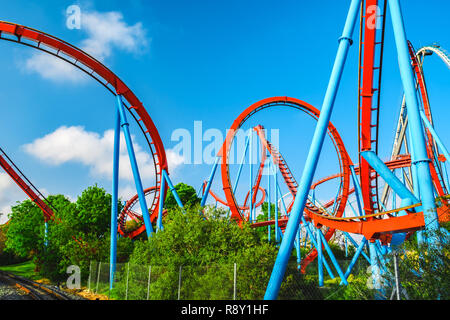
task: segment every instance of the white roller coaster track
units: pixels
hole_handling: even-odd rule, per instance
[[[405,134],[408,121],[406,110],[405,96],[403,94],[403,97],[399,116],[393,145],[391,155],[391,160],[393,160],[399,155],[402,145],[405,140]],[[445,63],[448,69],[450,69],[450,56],[445,50],[436,45],[435,45],[421,47],[416,53],[416,57],[418,61],[420,68],[423,73],[423,65],[425,56],[431,55],[434,53]],[[390,189],[386,183],[382,193],[381,202],[386,205],[390,190]],[[405,142],[405,151],[408,152],[408,146]],[[406,175],[408,184],[411,185],[411,183]],[[409,172],[409,179],[411,179],[411,172]]]

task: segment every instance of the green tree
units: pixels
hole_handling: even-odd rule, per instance
[[[178,183],[175,188],[180,199],[184,207],[191,207],[196,205],[200,203],[201,199],[197,195],[195,189],[191,186],[184,183]],[[167,195],[165,201],[165,207],[167,210],[177,208],[178,206],[177,202],[176,202],[175,198],[170,190],[168,190]]]
[[[43,212],[30,200],[26,200],[20,203],[19,203],[11,208],[11,213],[9,216],[10,221],[6,229],[6,248],[14,252],[18,257],[29,258],[34,254],[41,252],[43,248],[44,222]]]
[[[179,267],[182,266],[183,274],[182,298],[195,299],[232,299],[233,290],[233,266],[236,262],[239,281],[237,289],[239,299],[259,299],[263,297],[276,255],[277,248],[265,241],[261,241],[256,231],[247,224],[240,226],[235,222],[224,218],[227,214],[223,209],[206,208],[203,215],[199,214],[200,208],[196,206],[184,211],[178,210],[169,210],[168,214],[163,220],[164,230],[155,234],[147,241],[137,241],[130,259],[130,266],[152,265],[152,279],[150,291],[152,299],[177,299],[177,291]]]
[[[262,213],[257,216],[257,222],[267,221],[268,219],[268,202],[265,202],[261,205],[261,209]],[[268,241],[268,228],[266,225],[265,227],[261,227],[257,228],[257,233],[261,240],[264,241]],[[271,242],[275,242],[275,225],[271,225],[270,230],[271,230],[271,234],[270,236]],[[274,220],[275,216],[275,204],[271,203],[271,211],[270,220]],[[280,212],[278,212],[278,213],[280,217]]]
[[[71,212],[70,221],[74,229],[85,234],[93,233],[99,236],[107,232],[110,227],[111,203],[112,197],[104,189],[95,185],[89,187],[82,192],[81,196],[79,196],[76,202],[76,210]]]
[[[392,286],[395,282],[395,272],[394,268],[393,255],[397,254],[398,264],[398,276],[400,284],[406,292],[409,299],[418,300],[450,300],[450,238],[447,232],[438,231],[438,236],[441,240],[440,244],[435,246],[424,244],[419,244],[414,237],[410,239],[386,257],[388,272],[384,277],[388,280]]]
[[[7,239],[6,246],[16,254],[22,257],[32,258],[38,267],[42,275],[56,281],[61,281],[67,278],[66,270],[69,265],[79,265],[83,276],[87,276],[90,261],[108,260],[109,254],[110,232],[111,196],[105,190],[95,185],[84,190],[74,204],[62,195],[49,196],[48,200],[54,209],[54,219],[48,221],[47,245],[44,244],[45,229],[42,211],[31,200],[26,200],[13,207],[6,235]],[[131,240],[120,238],[118,242],[118,261],[127,261],[133,246]],[[121,207],[119,202],[119,211]]]

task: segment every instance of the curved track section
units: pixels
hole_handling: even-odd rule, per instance
[[[143,219],[142,214],[137,212],[133,210],[134,206],[139,202],[138,193],[131,198],[127,201],[124,207],[119,215],[118,224],[118,230],[121,235],[125,237],[134,238],[136,237],[145,231],[145,226],[143,223]],[[130,218],[138,224],[137,228],[131,230],[127,230],[126,222],[127,218]],[[146,197],[153,194],[157,191],[155,186],[143,190]],[[153,211],[150,216],[150,220],[153,224],[155,222],[159,213],[158,211]],[[166,215],[166,210],[164,210],[162,215]]]
[[[416,212],[415,208],[419,209],[421,203],[415,205],[366,215],[361,217],[351,217],[347,218],[337,217],[333,217],[323,211],[319,213],[315,212],[313,219],[317,223],[351,233],[362,234],[368,239],[380,238],[386,235],[385,239],[389,239],[393,233],[408,232],[413,232],[421,229],[425,227],[423,212]],[[442,50],[436,47],[432,46],[423,47],[416,52],[410,42],[409,47],[411,59],[411,64],[416,77],[418,94],[421,96],[422,105],[425,115],[432,124],[431,109],[428,98],[422,67],[424,57],[432,52],[436,53],[446,65],[450,69],[450,60],[448,55]],[[441,175],[438,158],[434,148],[434,140],[429,130],[425,129],[426,133],[428,157],[433,160],[430,164],[430,171],[435,188],[439,197],[436,200],[439,222],[446,222],[450,221],[450,198],[443,182],[439,177]],[[335,175],[323,179],[315,183],[314,187],[339,175]],[[395,169],[391,165],[387,164],[390,169]],[[402,163],[399,167],[406,166],[406,163]],[[401,130],[397,130],[396,140],[398,135]],[[401,211],[404,215],[398,215]],[[397,153],[400,149],[401,148],[397,148]],[[410,166],[410,157],[409,162],[408,166]],[[406,127],[406,123],[402,124]]]
[[[429,129],[425,128],[426,145],[428,157],[432,160],[430,164],[430,171],[433,181],[434,185],[439,196],[443,196],[448,193],[445,184],[442,179],[442,170],[437,156],[435,150],[437,149],[432,135]],[[415,51],[411,43],[412,42],[408,42],[411,59],[412,66],[414,70],[416,76],[416,80],[423,105],[424,112],[427,118],[431,124],[433,123],[432,114],[427,91],[422,67],[423,59],[425,56],[425,52],[422,58],[422,63],[419,62],[419,55]],[[442,61],[446,62],[445,60]]]
[[[129,112],[135,120],[144,135],[153,158],[155,169],[155,193],[149,209],[154,215],[158,210],[158,203],[161,197],[160,192],[162,177],[162,170],[168,171],[168,167],[167,160],[163,144],[155,125],[142,103],[120,78],[100,62],[82,50],[62,40],[41,31],[31,28],[13,23],[0,21],[0,40],[8,41],[24,45],[44,52],[60,59],[76,67],[103,85],[109,91],[114,95],[119,94],[125,99],[124,104]]]
[[[223,189],[226,197],[226,201],[231,211],[231,218],[240,222],[246,220],[240,211],[231,187],[231,182],[228,163],[230,149],[236,133],[249,118],[256,113],[267,108],[294,108],[304,112],[317,120],[320,114],[318,110],[311,105],[303,101],[294,98],[286,97],[272,97],[260,101],[250,106],[236,118],[229,130],[226,138],[219,155],[222,156],[221,170]],[[342,175],[342,185],[341,200],[336,212],[336,216],[341,216],[345,208],[350,180],[349,166],[351,162],[340,136],[334,126],[330,123],[328,129],[328,133],[335,147],[338,157]],[[282,165],[281,161],[275,165]],[[295,190],[294,186],[291,186],[292,190]]]
[[[1,147],[0,150],[0,165],[11,178],[27,195],[43,212],[45,221],[51,220],[54,216],[54,210],[49,203],[49,202],[45,197],[31,182],[14,163]]]
[[[244,215],[237,204],[235,197],[232,191],[228,165],[229,153],[235,135],[238,129],[253,115],[258,112],[267,108],[293,108],[304,112],[317,120],[321,112],[311,105],[303,101],[294,98],[286,97],[274,97],[262,100],[252,105],[245,110],[238,117],[233,123],[228,132],[227,136],[220,152],[222,159],[221,169],[223,189],[226,197],[226,205],[229,206],[231,213],[231,218],[240,222],[245,221]],[[345,209],[349,193],[350,177],[350,171],[349,167],[351,162],[342,140],[334,125],[330,122],[328,128],[328,134],[332,141],[336,151],[339,160],[341,185],[342,185],[341,192],[338,198],[339,204],[335,206],[334,216],[341,217]],[[279,151],[270,144],[264,137],[260,127],[258,134],[264,146],[270,153],[275,164],[279,169],[294,199],[296,194],[298,185],[293,175]],[[305,208],[306,218],[310,218],[321,210],[314,205],[309,200]],[[302,262],[305,267],[317,257],[317,252],[314,248]],[[334,234],[334,228],[328,228],[324,238],[328,241]],[[289,211],[293,203],[294,202],[290,202]]]

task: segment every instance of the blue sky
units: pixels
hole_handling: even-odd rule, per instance
[[[3,1],[0,19],[39,29],[82,47],[100,59],[130,87],[144,104],[155,123],[169,153],[172,165],[169,169],[174,183],[183,181],[198,188],[207,177],[212,166],[183,164],[172,150],[178,142],[170,140],[175,129],[193,131],[194,121],[202,121],[203,130],[212,129],[226,130],[243,109],[262,99],[273,96],[291,96],[308,102],[320,109],[348,7],[349,1],[221,1],[31,1]],[[78,70],[50,68],[29,48],[3,41],[0,45],[0,100],[3,105],[0,120],[0,144],[36,186],[50,194],[61,193],[75,199],[86,186],[97,183],[109,191],[111,183],[108,162],[115,111],[114,97],[95,81],[86,79]],[[314,128],[314,121],[294,110],[258,114],[247,126],[259,124],[280,130],[280,149],[295,175],[299,178]],[[416,48],[436,42],[450,51],[448,14],[450,3],[442,0],[422,1],[402,1],[407,35]],[[386,159],[389,155],[402,93],[391,26],[389,19],[387,25],[382,90],[382,109],[380,119],[380,156]],[[332,118],[353,160],[357,162],[356,104],[358,47],[354,45],[350,52]],[[447,106],[450,86],[448,68],[436,57],[429,57],[425,63],[425,73],[437,130],[446,144],[450,144],[450,134],[445,121],[450,115]],[[26,197],[0,173],[0,212],[7,212],[10,205]],[[331,146],[328,141],[315,178],[335,173],[337,166]],[[66,8],[74,4],[79,5],[86,20],[79,30],[66,28]],[[144,185],[148,185],[152,175],[142,139],[133,128],[144,177]],[[122,170],[121,195],[125,197],[133,193],[133,185],[125,166]],[[323,199],[331,197],[334,186],[324,188]],[[220,183],[218,178],[212,189],[220,193]]]

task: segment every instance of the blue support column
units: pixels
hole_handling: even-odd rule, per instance
[[[395,175],[386,165],[383,161],[379,159],[377,155],[372,151],[365,151],[360,154],[370,165],[385,181],[399,196],[402,199],[410,199],[412,202],[412,204],[419,203],[419,200],[415,196]]]
[[[423,111],[420,111],[420,115],[424,123],[430,132],[437,144],[441,151],[444,155],[447,161],[450,161],[450,155],[447,149],[431,124],[426,116]]]
[[[249,218],[250,222],[253,222],[253,131],[251,131],[250,138],[249,156],[250,176],[249,182],[250,186],[250,190],[249,209]]]
[[[252,131],[251,130],[253,129],[250,129],[250,132],[246,137],[245,143],[244,152],[241,159],[237,175],[235,182],[233,186],[233,193],[235,193],[240,177],[245,159],[247,152],[249,144],[249,135]],[[230,210],[231,209],[228,209],[227,214],[227,218],[229,218]]]
[[[362,193],[361,187],[358,181],[355,170],[353,165],[350,165],[350,169],[353,183],[355,192],[355,196],[357,201],[358,211],[359,216],[363,216],[362,201],[360,197],[360,196]]]
[[[279,230],[278,223],[278,190],[277,175],[277,171],[276,167],[274,171],[275,191],[275,218],[274,216],[275,222],[275,242],[278,243],[279,241],[279,235],[278,228]]]
[[[397,198],[396,194],[394,190],[392,190],[392,209],[396,209],[397,207],[396,198]],[[406,185],[405,182],[405,178],[403,174],[403,170],[402,172],[402,182],[405,186]],[[395,169],[393,173],[395,174]]]
[[[438,217],[435,203],[433,187],[429,166],[429,160],[427,154],[424,132],[419,111],[419,106],[416,93],[416,83],[412,69],[406,35],[399,0],[389,0],[389,5],[397,50],[401,77],[404,89],[408,118],[408,123],[412,138],[411,144],[414,145],[415,163],[411,164],[416,166],[419,182],[425,225],[425,229],[427,233],[427,242],[432,245],[439,243],[438,237],[436,233],[439,229]]]
[[[270,202],[271,196],[271,188],[270,181],[272,168],[272,164],[269,154],[269,172],[267,176],[268,190],[267,194],[268,198],[268,216],[267,220],[270,221],[271,215],[271,200]],[[268,228],[268,241],[270,244],[271,238],[271,227],[269,223]]]
[[[355,217],[358,217],[359,216],[359,212],[358,214],[349,200],[348,200],[347,204],[348,202],[349,206]]]
[[[249,135],[246,136],[244,152],[242,156],[242,157],[238,171],[235,183],[233,187],[233,193],[235,193],[238,183],[242,170],[246,155],[248,150],[249,144]],[[252,132],[251,130],[250,133]]]
[[[450,186],[448,173],[447,172],[446,164],[450,159],[447,159],[446,161],[442,163],[441,168],[442,166],[443,175],[443,179],[445,183],[446,189],[449,190]]]
[[[359,246],[356,242],[347,232],[343,232],[348,240],[350,240],[355,248],[359,248]],[[361,253],[366,260],[370,263],[371,261],[369,257],[362,249],[364,248],[364,245],[367,244],[367,241],[363,242],[362,240],[363,243],[361,251]],[[365,239],[364,237],[363,239]]]
[[[169,187],[169,188],[173,195],[179,207],[183,209],[184,207],[178,194],[169,177],[165,169],[162,172],[163,177],[163,181],[165,180],[167,183]]]
[[[212,182],[214,178],[215,174],[220,158],[221,157],[216,156],[216,157],[211,173],[206,186],[205,189],[205,191],[202,197],[201,203],[201,207],[205,207],[204,206],[207,200],[211,186]]]
[[[165,192],[165,187],[166,183],[164,177],[162,180],[161,178],[160,197],[159,204],[159,208],[157,220],[157,231],[159,231],[163,230],[162,219],[163,215],[164,199],[163,199]]]
[[[307,223],[303,216],[302,219],[302,221],[306,231],[309,236],[311,243],[311,250],[314,246],[318,251],[318,245],[316,239],[315,233],[313,229],[311,228],[313,228],[309,222]],[[335,277],[330,267],[325,259],[322,260],[323,264],[325,267],[331,279],[334,279]]]
[[[277,298],[287,265],[294,243],[295,236],[300,222],[314,175],[327,130],[342,74],[349,48],[352,42],[351,38],[360,9],[361,0],[352,0],[347,17],[343,33],[339,40],[339,46],[335,61],[322,107],[304,169],[291,213],[280,248],[266,291],[264,299],[269,300],[273,300]]]
[[[342,282],[346,285],[348,284],[346,278],[345,278],[341,268],[340,267],[334,255],[325,238],[325,237],[319,228],[319,234],[322,239],[323,244],[326,250],[328,255],[340,277]]]
[[[413,182],[413,192],[417,199],[420,199],[420,191],[418,179],[417,169],[416,165],[411,165],[411,171]],[[412,141],[411,130],[409,126],[408,128],[408,138],[410,142],[411,164],[412,163],[416,163],[414,150],[414,146],[411,142]],[[418,230],[416,233],[417,237],[417,241],[419,245],[421,245],[425,243],[422,230]]]
[[[114,285],[116,266],[117,247],[118,211],[118,202],[119,166],[120,144],[120,126],[121,122],[119,110],[116,110],[116,116],[114,138],[113,165],[112,190],[111,219],[110,250],[110,290],[112,290]]]
[[[417,199],[420,199],[420,189],[418,181],[417,167],[414,165],[411,166],[411,171],[413,182],[413,192],[415,195]],[[411,163],[416,163],[415,155],[414,151],[414,147],[412,143],[410,143]],[[412,141],[411,132],[410,128],[408,126],[408,133],[409,141]]]
[[[347,269],[344,275],[344,278],[347,279],[351,272],[357,260],[361,254],[361,253],[365,253],[363,251],[363,249],[367,241],[364,237],[361,242],[358,246],[356,251]],[[342,284],[343,284],[342,280],[341,283]]]
[[[338,197],[341,191],[342,185],[342,180],[339,185],[339,186],[338,190],[334,199],[332,211],[331,209],[331,212],[334,212],[337,206],[337,203]]]
[[[319,287],[322,287],[324,285],[323,266],[323,258],[322,241],[322,237],[320,236],[321,232],[320,228],[318,228],[316,229],[317,239],[317,250],[318,254],[317,258],[318,266],[318,276],[319,284],[318,282]]]
[[[47,247],[48,245],[48,223],[46,220],[44,223],[44,246]]]
[[[297,244],[296,248],[297,254],[297,267],[300,271],[301,265],[301,227],[299,227],[298,232],[297,239],[296,237]]]
[[[141,179],[134,150],[130,132],[129,129],[129,124],[126,117],[125,108],[123,104],[121,95],[117,95],[117,103],[121,121],[121,126],[124,134],[131,166],[135,183],[144,222],[146,228],[147,236],[150,237],[153,232],[153,228],[151,223],[147,205]]]

